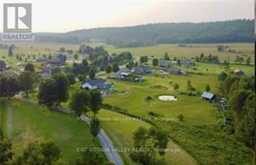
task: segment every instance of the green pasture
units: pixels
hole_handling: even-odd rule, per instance
[[[62,160],[68,164],[73,164],[75,160],[79,158],[80,154],[79,150],[84,149],[87,147],[100,147],[100,146],[97,140],[93,138],[89,131],[88,127],[85,123],[78,120],[74,117],[64,114],[56,112],[52,112],[45,108],[33,103],[14,100],[10,101],[12,102],[8,102],[8,106],[12,109],[12,123],[8,123],[12,125],[12,136],[10,137],[12,140],[15,153],[20,154],[21,150],[28,144],[35,141],[48,140],[53,140],[60,148],[62,152]],[[1,113],[5,110],[1,104],[0,106]]]

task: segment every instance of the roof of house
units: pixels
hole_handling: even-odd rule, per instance
[[[111,84],[106,82],[107,81],[101,80],[88,80],[83,84],[82,85],[83,88],[85,85],[86,84],[88,84],[97,88],[98,89],[106,89],[111,88],[112,85]]]
[[[132,68],[133,72],[138,73],[151,73],[152,71],[149,67],[145,66],[136,66],[138,67],[134,67],[133,70]]]
[[[162,66],[166,66],[170,65],[170,61],[164,59],[160,59],[159,61],[159,65]]]
[[[207,91],[203,92],[204,93],[200,96],[203,98],[209,99],[209,100],[213,99],[215,95],[213,93],[209,92],[205,92]]]

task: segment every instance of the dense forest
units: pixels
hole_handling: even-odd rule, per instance
[[[234,20],[230,21],[215,22],[203,23],[167,23],[151,24],[127,27],[106,28],[102,28],[88,29],[75,31],[64,33],[37,33],[36,40],[40,42],[56,42],[77,43],[95,41],[103,42],[114,45],[120,47],[132,47],[150,45],[165,43],[212,43],[235,42],[254,42],[254,36],[253,34],[254,30],[254,24],[253,20]]]

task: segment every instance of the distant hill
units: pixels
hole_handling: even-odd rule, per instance
[[[254,20],[233,20],[231,21],[212,22],[206,23],[167,23],[151,24],[135,26],[127,27],[100,28],[80,30],[70,32],[66,33],[38,33],[36,39],[40,42],[56,42],[75,43],[79,43],[89,41],[96,41],[105,42],[116,46],[123,47],[132,47],[165,43],[210,43],[233,42],[254,42],[254,36],[253,34],[254,30]]]

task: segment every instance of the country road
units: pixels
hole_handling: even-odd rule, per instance
[[[103,149],[103,150],[109,161],[113,162],[116,165],[122,165],[124,164],[118,152],[114,147],[112,143],[112,142],[103,129],[100,129],[99,134],[98,133],[97,137],[99,140]],[[90,120],[87,116],[83,115],[81,115],[79,119],[89,125],[90,124]],[[60,112],[68,114],[72,114],[74,112],[66,109],[61,109]],[[27,99],[21,98],[25,101],[32,103],[35,103],[32,101]]]
[[[97,136],[103,148],[104,152],[109,160],[113,162],[116,165],[123,165],[123,162],[119,154],[115,148],[114,147],[112,143],[112,142],[103,129],[102,128]],[[80,119],[88,124],[90,124],[90,120],[87,116],[83,115],[82,116],[81,114]]]

